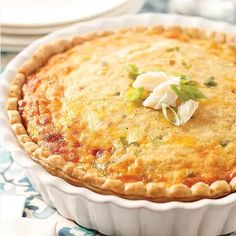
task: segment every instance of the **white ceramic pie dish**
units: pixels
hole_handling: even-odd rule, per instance
[[[64,217],[69,218],[86,227],[95,229],[104,234],[109,235],[152,235],[201,236],[212,236],[229,233],[236,230],[236,193],[234,193],[222,198],[214,200],[206,199],[188,203],[177,202],[159,203],[155,203],[143,200],[128,200],[110,195],[103,195],[95,193],[85,188],[73,186],[61,179],[51,175],[39,165],[32,161],[27,155],[24,150],[20,148],[16,139],[8,124],[5,108],[8,87],[17,69],[23,62],[29,58],[38,46],[54,39],[80,33],[81,34],[93,31],[118,28],[136,25],[181,25],[209,29],[236,34],[236,27],[224,23],[208,21],[201,18],[173,15],[151,14],[142,14],[144,15],[128,16],[110,19],[105,19],[93,22],[75,25],[67,29],[58,31],[35,42],[23,51],[13,60],[9,64],[4,72],[0,81],[0,142],[2,146],[11,152],[14,160],[24,168],[34,187],[41,193],[43,198],[47,203],[56,208]]]

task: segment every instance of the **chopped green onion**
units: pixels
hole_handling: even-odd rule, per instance
[[[164,138],[160,135],[161,136],[150,137],[151,142],[156,145],[159,144],[163,143],[162,139]]]
[[[142,87],[138,88],[130,88],[127,94],[127,99],[125,99],[129,102],[134,102],[139,101],[143,98],[144,92],[144,88]]]
[[[189,79],[185,78],[187,77],[182,78],[184,77],[180,77],[180,85],[185,85],[189,83]]]
[[[133,145],[133,146],[138,147],[140,146],[138,142],[133,142],[129,143],[126,137],[120,137],[120,141],[124,149],[125,149],[130,146]]]
[[[137,79],[135,78],[140,74],[139,70],[137,66],[133,64],[128,64],[127,66],[127,70],[129,78],[133,79]]]
[[[104,66],[105,67],[109,65],[107,61],[103,61],[101,62],[102,66]]]
[[[190,69],[192,65],[185,62],[182,62],[182,64],[186,69]]]
[[[213,87],[217,86],[217,82],[215,82],[215,78],[213,76],[211,77],[204,82],[203,84],[208,87]]]
[[[179,51],[180,49],[178,46],[177,47],[169,48],[166,50],[168,52]]]
[[[120,137],[120,141],[124,149],[126,149],[128,146],[129,145],[127,140],[126,137]]]
[[[180,75],[180,79],[183,80],[189,80],[188,76],[186,75],[182,75],[184,74]],[[178,75],[177,74],[177,76],[178,76]]]
[[[165,51],[170,52],[174,51],[174,48],[170,48]]]
[[[197,87],[197,82],[190,80],[186,80],[185,78],[181,78],[180,81],[180,85],[172,84],[171,83],[170,87],[176,94],[178,96],[180,100],[185,101],[189,100],[190,99],[195,100],[207,98]]]
[[[187,84],[187,85],[191,85],[197,87],[198,86],[198,82],[197,82],[193,80],[189,80]]]
[[[138,149],[134,151],[134,155],[137,157],[140,156],[140,155],[142,151],[139,149]]]
[[[229,140],[222,140],[221,142],[220,140],[220,144],[222,147],[226,147],[230,142]]]
[[[188,96],[182,91],[181,91],[179,87],[181,87],[179,85],[171,84],[170,87],[175,93],[178,97],[179,98],[183,101],[184,101],[188,100]]]
[[[117,92],[113,95],[116,96],[120,96],[120,92]]]
[[[192,80],[191,80],[186,76],[181,76],[180,79],[180,85],[187,85],[198,86],[198,83],[196,81]]]
[[[177,126],[180,126],[180,118],[175,110],[168,105],[169,104],[163,103],[161,104],[162,110],[163,116],[164,116],[166,120],[167,120],[171,123]]]
[[[128,145],[133,145],[139,147],[141,145],[137,142],[132,142]]]

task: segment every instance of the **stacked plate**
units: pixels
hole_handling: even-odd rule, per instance
[[[35,40],[51,32],[75,23],[93,20],[98,18],[105,17],[116,16],[126,14],[130,14],[138,12],[144,4],[145,0],[114,0],[110,1],[104,0],[49,0],[40,0],[36,1],[28,0],[2,0],[1,25],[1,36],[2,40],[1,45],[2,46],[1,50],[9,52],[18,52]]]

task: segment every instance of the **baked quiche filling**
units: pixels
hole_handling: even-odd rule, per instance
[[[146,29],[146,30],[122,30],[99,37],[95,37],[50,57],[42,66],[32,73],[26,76],[21,91],[21,98],[18,102],[18,110],[28,135],[33,142],[44,149],[47,155],[60,155],[66,163],[70,163],[73,167],[90,174],[107,179],[118,180],[125,184],[140,182],[144,184],[153,183],[164,183],[167,188],[177,184],[183,184],[190,188],[195,184],[201,182],[209,185],[219,180],[225,180],[228,184],[236,175],[236,49],[231,45],[202,37],[192,37],[183,30],[177,34]],[[168,99],[160,103],[157,109],[149,105],[145,106],[145,101],[154,89],[155,76],[162,73],[172,78],[183,78],[187,81],[195,81],[194,87],[199,92],[204,95],[203,99],[192,99],[191,95],[192,91],[187,91],[188,99],[183,101],[172,87],[171,91],[176,95],[174,106]],[[177,107],[191,99],[195,102],[193,108],[188,108],[186,121],[180,125],[175,125],[175,114],[179,115]],[[142,83],[136,80],[143,75],[147,75],[152,77],[151,81]],[[186,115],[186,109],[180,113]]]

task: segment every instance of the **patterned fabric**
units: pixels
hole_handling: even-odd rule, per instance
[[[56,220],[57,224],[57,232],[58,236],[97,236],[102,235],[95,231],[90,230],[78,225],[72,221],[66,219],[59,215],[55,209],[49,206],[42,200],[41,196],[32,186],[28,178],[24,174],[23,169],[16,164],[13,160],[10,153],[6,151],[0,146],[0,194],[3,192],[9,194],[16,194],[23,195],[27,197],[25,204],[25,208],[23,213],[23,217],[42,219],[52,219]],[[236,236],[236,234],[231,234],[227,236]]]
[[[0,147],[0,194],[2,193],[23,195],[27,197],[25,204],[25,208],[23,213],[23,217],[42,219],[52,219],[56,220],[57,224],[57,228],[58,236],[89,236],[102,235],[92,230],[89,230],[76,224],[73,222],[64,218],[57,213],[56,209],[49,206],[43,201],[39,193],[35,191],[31,184],[29,180],[24,174],[23,169],[16,164],[13,160],[10,153],[6,151]]]

